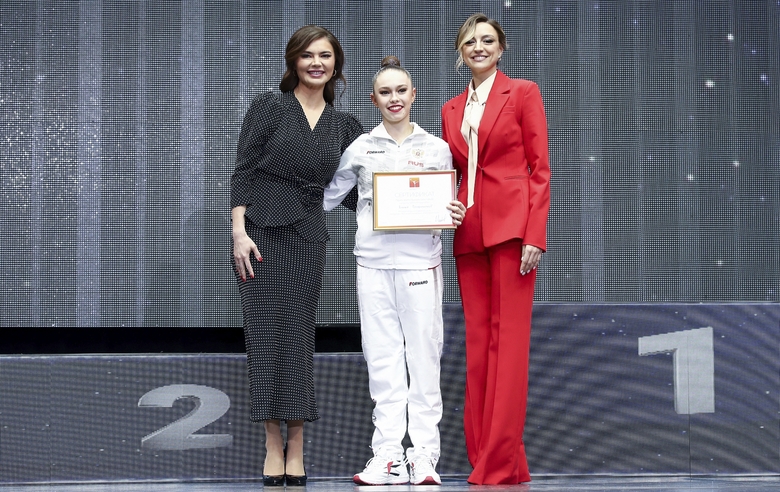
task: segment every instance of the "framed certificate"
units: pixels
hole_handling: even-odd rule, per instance
[[[446,207],[455,198],[456,178],[454,169],[444,171],[400,172],[382,172],[373,173],[373,182],[374,230],[435,229],[454,228],[450,212]]]

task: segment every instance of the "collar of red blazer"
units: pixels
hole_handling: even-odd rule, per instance
[[[508,101],[511,88],[510,79],[500,71],[497,71],[496,78],[489,94],[479,126],[478,152],[480,155],[502,109]],[[445,112],[446,124],[448,130],[447,141],[454,143],[454,148],[467,159],[468,153],[468,146],[460,131],[468,95],[468,86],[465,91],[448,102],[448,106]]]

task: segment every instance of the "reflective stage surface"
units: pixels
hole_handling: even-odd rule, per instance
[[[728,477],[706,478],[671,477],[547,477],[535,478],[531,484],[491,486],[472,486],[461,478],[445,478],[441,486],[356,486],[349,479],[313,480],[305,487],[286,487],[290,490],[325,492],[388,492],[403,491],[426,492],[451,491],[473,491],[562,492],[566,491],[583,492],[681,492],[685,491],[704,492],[774,492],[780,489],[780,477]],[[0,486],[0,492],[245,492],[263,490],[262,482],[158,483],[137,483],[37,485],[10,485]],[[284,491],[282,487],[267,487],[271,491]]]

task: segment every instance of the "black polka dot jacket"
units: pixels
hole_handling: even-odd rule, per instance
[[[359,121],[351,114],[337,110],[328,104],[313,129],[311,129],[302,107],[292,92],[278,94],[268,92],[259,95],[254,99],[244,118],[238,142],[235,169],[231,178],[231,208],[243,205],[247,207],[245,218],[262,227],[292,225],[305,240],[313,242],[327,241],[329,237],[322,205],[324,188],[328,185],[338,166],[341,154],[364,131]]]

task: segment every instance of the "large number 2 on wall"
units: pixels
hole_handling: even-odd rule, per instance
[[[212,387],[197,385],[182,384],[159,387],[148,392],[141,397],[138,403],[138,407],[172,407],[175,401],[184,398],[195,399],[196,407],[184,417],[142,438],[141,447],[145,449],[166,450],[179,450],[212,448],[230,446],[233,441],[233,436],[229,434],[194,434],[199,430],[222,417],[230,409],[230,399],[225,393]]]

